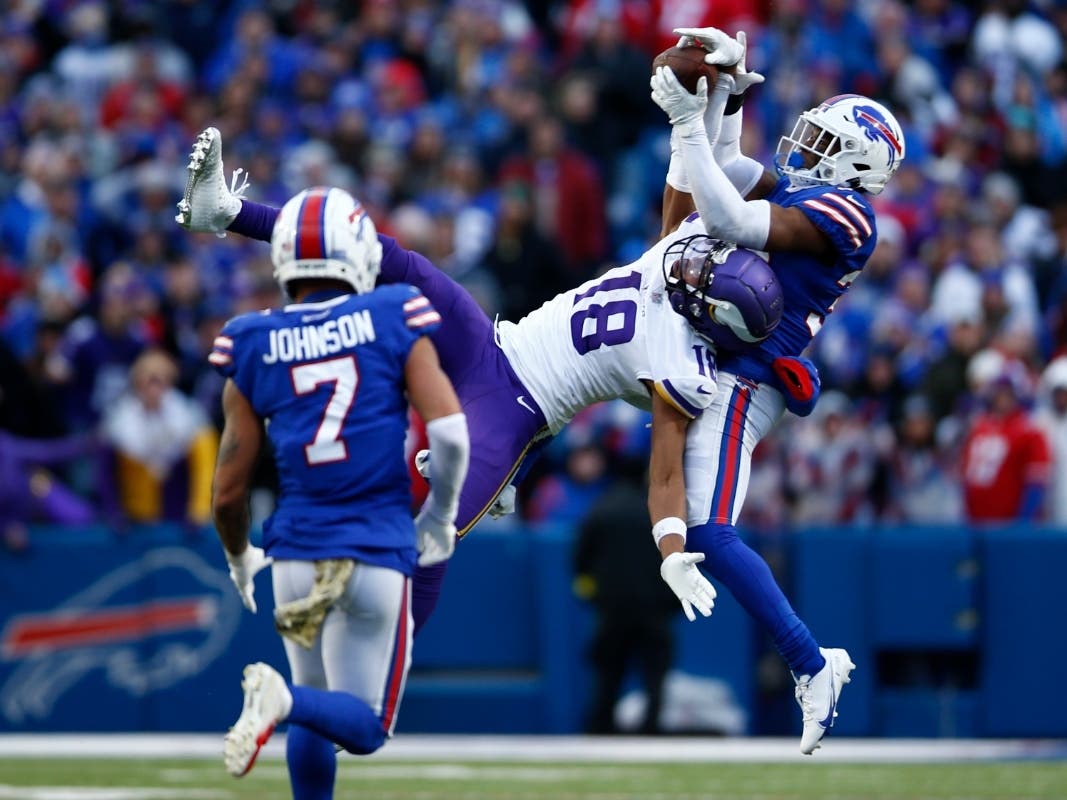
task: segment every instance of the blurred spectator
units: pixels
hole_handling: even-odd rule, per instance
[[[982,183],[982,198],[990,213],[992,223],[1000,232],[1001,245],[1003,252],[1026,263],[1053,257],[1057,249],[1055,237],[1050,226],[1050,218],[1048,212],[1023,203],[1021,193],[1014,179],[1004,173],[996,172],[986,176]],[[1046,307],[1045,299],[1048,295],[1042,295],[1042,308]]]
[[[875,477],[882,431],[873,431],[851,415],[853,402],[841,391],[828,391],[823,393],[812,415],[794,428],[794,434],[787,446],[787,490],[793,502],[792,520],[796,524],[828,523],[841,524],[870,522],[877,512],[871,491]]]
[[[547,476],[534,487],[525,516],[530,522],[550,524],[573,524],[583,517],[590,505],[605,492],[609,482],[607,455],[599,444],[590,438],[579,442],[585,436],[571,436],[561,443],[563,465],[561,470]]]
[[[928,402],[935,419],[939,421],[958,410],[968,391],[967,371],[972,358],[983,346],[987,339],[981,310],[974,302],[966,304],[954,303],[948,311],[949,317],[945,326],[947,332],[945,350],[930,362],[920,383],[919,392]]]
[[[130,369],[130,390],[109,408],[102,424],[105,439],[113,451],[116,496],[106,498],[105,504],[113,519],[144,523],[167,521],[184,523],[192,527],[206,525],[210,519],[210,489],[218,442],[217,432],[199,406],[175,388],[178,372],[173,359],[161,350],[152,349],[143,353]]]
[[[1048,441],[1026,406],[1031,390],[1025,367],[1017,361],[1006,361],[1000,372],[984,390],[985,409],[968,425],[961,458],[961,465],[966,517],[969,522],[991,522],[1034,521],[1042,518],[1050,479],[1051,459]]]
[[[101,280],[99,308],[95,316],[84,315],[71,323],[58,350],[46,365],[48,377],[62,388],[65,400],[64,410],[72,431],[84,430],[93,425],[118,398],[126,387],[128,369],[146,344],[139,322],[139,314],[147,297],[146,288],[128,265],[120,263],[111,267]]]
[[[513,158],[502,166],[500,181],[521,180],[532,188],[535,221],[540,234],[559,244],[572,276],[580,280],[590,277],[607,253],[607,233],[603,181],[590,160],[565,144],[562,122],[556,117],[546,116],[534,121],[528,129],[529,154]]]
[[[504,289],[499,312],[504,319],[517,320],[560,292],[571,288],[561,254],[551,241],[542,236],[535,227],[530,186],[521,181],[513,180],[505,184],[501,189],[497,222],[492,242],[485,256],[485,265]]]
[[[517,317],[551,294],[645,250],[658,233],[662,183],[668,156],[667,127],[647,96],[651,57],[675,41],[674,26],[712,24],[749,33],[748,65],[768,76],[746,101],[743,151],[762,158],[800,111],[843,91],[862,91],[894,106],[906,128],[909,155],[886,192],[875,199],[881,239],[863,274],[830,318],[815,350],[826,390],[842,390],[850,400],[843,427],[909,416],[901,399],[914,392],[926,399],[936,420],[938,447],[952,451],[975,410],[975,388],[966,379],[1013,356],[1036,372],[1067,347],[1067,13],[1061,3],[803,0],[607,0],[571,0],[549,4],[501,0],[347,4],[87,2],[14,4],[0,13],[0,332],[15,360],[0,380],[0,425],[35,437],[88,429],[123,390],[128,366],[147,343],[160,344],[180,360],[180,386],[215,415],[220,384],[201,358],[223,319],[279,302],[266,249],[237,237],[187,236],[172,223],[191,140],[207,124],[224,132],[229,166],[248,169],[251,197],[276,204],[311,184],[336,184],[356,192],[381,228],[427,254],[471,290],[488,313]],[[760,524],[783,519],[784,480],[807,481],[784,470],[782,461],[812,434],[808,420],[772,433],[755,468],[777,498],[759,509]],[[565,444],[556,442],[555,460],[541,460],[542,500],[575,519],[590,500],[567,482]],[[928,457],[899,424],[876,427],[876,462],[893,435],[903,437],[901,456],[916,465]],[[805,520],[836,520],[840,508],[804,504]],[[867,487],[876,514],[882,489],[877,471]],[[84,476],[67,484],[86,491]]]
[[[954,524],[962,521],[962,499],[960,495],[958,478],[954,469],[956,461],[952,450],[940,443],[937,436],[936,419],[928,401],[921,395],[911,395],[905,400],[897,429],[897,446],[889,455],[886,467],[886,505],[882,515],[884,521],[902,524]]]
[[[1047,520],[1056,526],[1067,527],[1067,356],[1061,356],[1051,361],[1040,377],[1039,400],[1035,416],[1036,425],[1044,432],[1049,444],[1052,461],[1049,487]]]
[[[54,439],[28,439],[0,431],[0,540],[9,550],[23,550],[28,544],[25,526],[32,522],[47,522],[71,525],[86,525],[92,522],[95,516],[91,505],[60,482],[49,468],[62,467],[75,459],[91,452],[95,446],[91,437],[82,436]]]
[[[0,338],[0,429],[34,439],[58,437],[66,432],[66,424],[63,418],[58,397],[44,378],[42,362],[46,351],[54,347],[59,334],[54,326],[44,325],[36,332],[37,348],[24,361]]]
[[[673,662],[674,650],[672,626],[677,614],[677,601],[659,576],[660,557],[650,536],[651,524],[645,500],[644,480],[646,459],[643,453],[611,452],[611,484],[593,504],[581,520],[574,553],[575,585],[578,596],[590,601],[596,610],[598,624],[588,653],[595,672],[595,687],[585,731],[596,734],[618,733],[614,712],[628,670],[635,666],[647,698],[644,718],[637,732],[647,735],[661,733],[660,717],[665,677]]]
[[[1023,329],[1036,336],[1040,318],[1037,295],[1031,275],[1015,256],[1003,251],[998,231],[992,224],[983,222],[971,225],[967,233],[964,255],[950,264],[936,280],[932,288],[932,309],[935,316],[944,321],[952,318],[956,307],[980,307],[989,329],[995,335],[998,331]]]

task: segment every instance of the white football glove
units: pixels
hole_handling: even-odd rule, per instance
[[[747,37],[745,31],[739,31],[737,35],[737,42],[741,45],[742,54],[733,74],[735,85],[732,94],[740,95],[753,86],[765,82],[765,77],[756,71],[748,71],[746,67],[747,47]]]
[[[250,544],[240,555],[235,556],[224,550],[225,556],[229,566],[229,575],[240,595],[243,605],[254,614],[258,611],[254,596],[254,577],[261,570],[273,563],[273,558],[266,556],[262,548]]]
[[[489,508],[487,512],[492,519],[499,519],[514,513],[516,508],[516,498],[517,492],[516,487],[512,484],[508,484],[501,492]]]
[[[430,461],[431,453],[429,449],[422,449],[417,452],[414,461],[416,469],[421,476],[428,481],[430,477]]]
[[[668,116],[671,124],[679,128],[681,133],[691,132],[684,129],[697,127],[703,128],[703,115],[707,105],[708,93],[707,78],[703,76],[698,80],[696,94],[691,93],[680,83],[672,70],[666,66],[659,66],[650,78],[651,96],[653,100]]]
[[[738,63],[744,56],[744,45],[720,29],[712,27],[702,28],[676,28],[673,32],[681,36],[676,46],[683,47],[699,44],[704,47],[708,52],[704,59],[707,64],[718,66],[731,67]]]
[[[705,617],[710,617],[717,592],[695,565],[705,559],[704,553],[691,553],[675,552],[664,558],[660,568],[661,576],[678,598],[689,621],[695,621],[694,607]]]
[[[687,46],[697,42],[710,52],[704,58],[706,63],[727,68],[737,66],[733,74],[735,85],[732,94],[741,95],[752,86],[763,83],[765,78],[761,73],[746,70],[747,44],[747,34],[743,31],[738,32],[736,39],[730,37],[724,32],[716,28],[678,28],[673,31],[680,35],[678,46]]]
[[[426,503],[416,518],[415,523],[417,539],[417,548],[419,552],[418,565],[426,567],[445,561],[453,554],[456,540],[456,528],[453,522],[441,520],[430,510],[432,503]]]

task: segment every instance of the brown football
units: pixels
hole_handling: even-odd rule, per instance
[[[651,65],[653,73],[659,66],[669,66],[679,81],[688,91],[695,93],[698,80],[702,75],[707,77],[709,93],[717,78],[718,72],[717,67],[704,63],[704,57],[708,52],[698,44],[684,47],[673,46],[658,54]]]

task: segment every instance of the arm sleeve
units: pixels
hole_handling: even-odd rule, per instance
[[[709,134],[717,140],[719,131],[705,133],[702,125],[679,133],[679,148],[694,200],[707,233],[711,236],[733,242],[741,246],[762,250],[766,244],[770,229],[770,204],[763,200],[746,201],[714,159]],[[723,103],[729,89],[717,85],[708,104],[718,97]]]
[[[242,207],[227,229],[238,234],[254,239],[270,242],[275,221],[280,213],[279,209],[242,198]]]
[[[763,166],[757,161],[742,154],[740,148],[740,141],[742,130],[743,110],[739,109],[735,113],[724,115],[719,134],[713,146],[713,157],[741,196],[745,197],[758,182],[764,171]]]
[[[426,432],[431,453],[430,466],[430,493],[427,499],[427,507],[433,516],[439,519],[453,521],[457,513],[460,493],[468,471],[470,446],[466,418],[462,412],[433,419],[426,423]]]

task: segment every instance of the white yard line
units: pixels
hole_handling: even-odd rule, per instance
[[[813,758],[800,755],[795,738],[672,738],[482,735],[400,735],[368,759],[372,761],[403,761],[633,763],[674,762],[829,762],[906,763],[1032,759],[1067,760],[1067,740],[834,739],[831,735]],[[0,734],[0,758],[64,757],[123,758],[220,758],[222,734]],[[275,735],[264,749],[265,758],[284,758],[284,734]]]
[[[71,786],[51,786],[29,787],[0,784],[0,800],[217,800],[230,797],[229,793],[207,790],[189,789],[173,790],[148,787],[104,788],[86,788]]]

